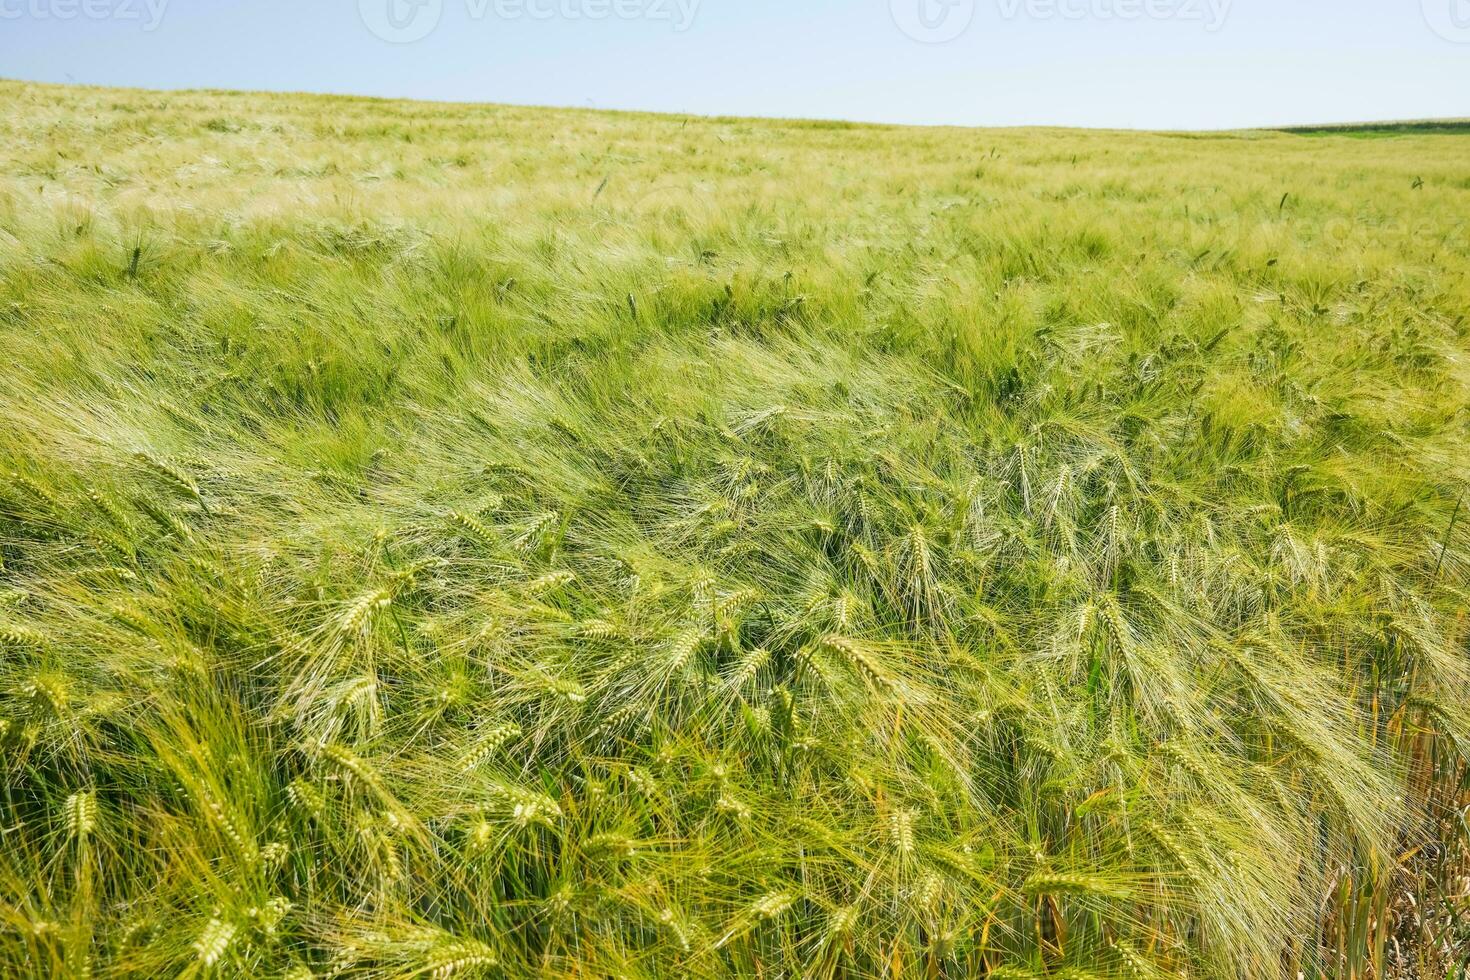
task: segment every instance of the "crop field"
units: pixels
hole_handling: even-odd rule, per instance
[[[1470,621],[1470,133],[1457,127],[1194,134],[905,128],[215,92],[157,93],[0,83],[0,977],[675,978],[1101,980],[1455,977],[1470,952]]]

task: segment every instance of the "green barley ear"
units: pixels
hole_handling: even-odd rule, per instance
[[[143,610],[131,605],[118,604],[110,610],[112,620],[143,635],[153,635],[157,629],[156,625]]]
[[[1165,980],[1177,974],[1160,967],[1140,953],[1133,944],[1119,941],[1113,944],[1112,948],[1119,958],[1124,976],[1132,980]]]
[[[18,690],[23,698],[31,700],[35,705],[51,712],[63,713],[71,703],[72,691],[66,678],[49,674],[39,674],[21,684]]]
[[[60,499],[50,490],[29,477],[17,471],[12,470],[8,475],[11,483],[36,500],[44,504],[52,511],[59,511],[64,509]]]
[[[86,492],[87,497],[101,514],[119,529],[129,534],[133,532],[132,524],[115,498],[108,492],[95,488],[89,488]]]
[[[885,692],[891,692],[896,688],[896,683],[873,652],[858,641],[836,636],[826,636],[821,642],[822,648],[836,653],[873,686]]]
[[[592,619],[583,622],[578,627],[579,634],[587,639],[600,640],[609,640],[625,638],[627,634],[625,629],[616,623],[603,619]]]
[[[539,679],[539,685],[546,695],[555,700],[560,700],[573,705],[581,705],[587,701],[587,692],[585,687],[573,680],[558,677],[544,676]]]
[[[384,788],[379,775],[374,767],[348,748],[335,744],[328,744],[320,747],[318,751],[319,756],[346,775],[360,782],[374,791],[383,792]]]
[[[1160,748],[1162,752],[1168,760],[1178,766],[1190,775],[1199,786],[1209,786],[1212,776],[1203,764],[1187,746],[1176,740],[1164,743]]]
[[[624,834],[612,833],[601,833],[590,836],[580,847],[589,856],[595,858],[632,858],[638,854],[638,843],[635,839]]]
[[[521,735],[521,727],[513,722],[492,727],[484,733],[469,752],[461,758],[458,768],[461,773],[467,774],[481,767],[504,746]]]
[[[761,647],[756,647],[746,652],[728,676],[729,682],[735,686],[743,686],[754,680],[759,672],[769,664],[771,659],[770,651]]]
[[[537,824],[551,829],[563,816],[562,807],[554,800],[545,794],[507,783],[496,783],[490,789],[491,799],[501,812],[506,814],[516,826],[524,828]]]
[[[169,485],[179,492],[194,499],[206,513],[209,509],[198,484],[180,468],[168,461],[140,451],[135,458]]]
[[[551,531],[561,521],[561,515],[555,511],[549,511],[535,516],[525,525],[522,531],[511,543],[517,550],[528,551],[538,547]]]
[[[901,856],[906,857],[911,856],[915,849],[915,835],[914,828],[917,815],[916,811],[909,809],[902,809],[891,812],[889,820],[889,830],[890,840],[893,846]]]
[[[505,501],[503,496],[497,493],[491,493],[486,495],[475,508],[475,516],[483,518],[503,508]]]
[[[843,590],[832,602],[833,619],[838,629],[845,631],[851,629],[854,624],[860,601],[851,591]]]
[[[171,418],[185,426],[197,432],[207,431],[207,426],[193,414],[185,410],[168,398],[158,398],[156,402],[157,407]]]
[[[591,735],[592,739],[617,738],[624,737],[635,740],[647,729],[651,708],[647,704],[633,703],[609,712],[593,729]]]
[[[529,583],[526,587],[526,591],[533,595],[540,595],[557,591],[565,588],[576,581],[576,575],[571,572],[561,571],[549,573]]]
[[[198,538],[193,528],[174,513],[165,509],[150,499],[144,497],[136,500],[137,505],[159,528],[166,535],[171,535],[180,542],[190,544],[197,543]]]
[[[12,622],[0,622],[0,645],[20,649],[43,650],[49,646],[46,636],[38,630],[28,626]]]
[[[847,906],[836,909],[829,917],[826,926],[825,941],[840,941],[853,934],[858,922],[858,909],[854,906]]]
[[[286,792],[288,801],[296,808],[312,817],[320,818],[326,814],[326,800],[318,789],[299,777],[287,785]]]
[[[446,520],[450,527],[465,536],[470,538],[487,547],[494,548],[499,546],[499,540],[495,534],[477,518],[471,515],[459,512],[451,512],[446,516]]]
[[[206,967],[214,967],[222,961],[234,940],[237,932],[237,926],[216,917],[210,919],[193,944],[199,963]]]
[[[754,917],[767,920],[776,918],[788,910],[795,903],[795,896],[788,892],[782,891],[768,893],[751,905],[750,910]]]
[[[337,621],[336,632],[343,636],[352,636],[368,633],[371,629],[375,615],[392,605],[394,589],[390,588],[382,588],[365,593],[347,603]]]
[[[696,628],[682,630],[667,643],[666,659],[667,669],[670,675],[681,673],[689,664],[705,638],[703,630]]]
[[[78,841],[85,841],[91,837],[96,830],[98,817],[96,795],[91,791],[79,791],[68,797],[64,806],[65,820],[68,837]]]
[[[253,864],[258,856],[258,849],[256,840],[242,828],[242,824],[233,806],[216,798],[208,791],[201,791],[199,795],[205,811],[211,822],[230,843],[237,853],[249,863]]]
[[[692,930],[686,918],[678,913],[672,908],[666,907],[659,912],[658,920],[672,935],[681,951],[687,954],[692,950]]]
[[[1056,895],[1088,896],[1126,901],[1132,898],[1132,890],[1124,885],[1101,877],[1082,874],[1053,872],[1036,872],[1022,884],[1021,893],[1028,896]]]
[[[527,480],[532,479],[532,475],[523,467],[518,464],[501,461],[487,463],[483,468],[483,472],[487,475],[500,475],[516,477]]]
[[[432,980],[450,980],[470,972],[497,967],[500,957],[491,947],[476,941],[457,939],[436,946],[429,953],[425,961],[425,971]]]

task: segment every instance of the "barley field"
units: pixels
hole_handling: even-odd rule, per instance
[[[1466,752],[1470,752],[1470,133],[1454,129],[1195,134],[903,128],[216,92],[160,93],[0,84],[0,976],[15,977],[469,978],[961,978],[1089,980],[1454,977],[1470,953]]]

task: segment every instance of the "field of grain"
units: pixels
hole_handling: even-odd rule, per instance
[[[9,977],[488,978],[960,978],[1094,980],[1447,977],[1470,952],[1466,754],[1470,749],[1470,132],[1177,134],[902,128],[204,92],[168,94],[0,83],[0,974]]]

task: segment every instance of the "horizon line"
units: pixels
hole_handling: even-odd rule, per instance
[[[1414,126],[1439,127],[1470,126],[1470,115],[1458,116],[1276,123],[1247,126],[1195,128],[1096,126],[1056,123],[1028,123],[994,124],[898,122],[828,117],[729,114],[544,103],[528,103],[465,98],[435,99],[339,91],[317,91],[302,89],[261,89],[185,86],[160,88],[148,86],[110,85],[73,81],[60,82],[28,79],[0,75],[0,83],[45,88],[78,89],[137,93],[251,96],[286,96],[340,100],[474,108],[506,108],[643,116],[716,122],[727,121],[841,125],[855,127],[909,129],[1006,130],[1043,129],[1101,133],[1118,132],[1145,134],[1209,134],[1293,132],[1335,130],[1351,131]]]

